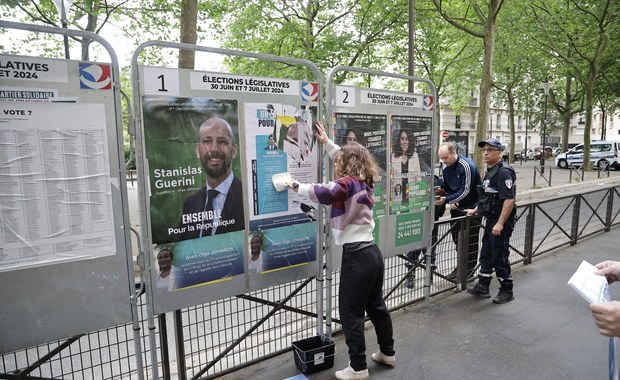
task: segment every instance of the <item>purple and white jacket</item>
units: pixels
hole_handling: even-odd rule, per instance
[[[373,232],[375,224],[373,219],[374,187],[370,186],[359,178],[354,176],[346,176],[325,184],[300,184],[298,194],[308,197],[313,201],[325,205],[331,205],[330,223],[336,244],[341,245],[347,243],[373,241]],[[325,149],[333,160],[337,156],[340,148],[330,140]]]

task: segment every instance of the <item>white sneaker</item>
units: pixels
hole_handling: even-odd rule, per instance
[[[390,356],[386,355],[379,351],[380,352],[376,352],[371,355],[371,359],[376,362],[379,363],[389,366],[393,367],[395,364],[395,355]]]
[[[368,369],[364,369],[359,371],[355,371],[350,365],[342,370],[334,372],[336,379],[343,380],[355,380],[359,379],[364,380],[369,379],[369,374]]]

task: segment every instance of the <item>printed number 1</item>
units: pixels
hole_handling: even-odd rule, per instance
[[[161,92],[166,92],[168,91],[165,87],[164,76],[163,74],[159,76],[156,78],[161,79],[161,88],[157,90]]]
[[[343,98],[342,103],[349,103],[348,99],[348,95],[349,95],[347,90],[344,90],[343,92],[344,96],[344,100]]]

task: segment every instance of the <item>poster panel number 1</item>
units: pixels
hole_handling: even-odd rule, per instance
[[[144,79],[144,94],[153,95],[178,96],[180,95],[179,86],[179,74],[177,69],[173,69],[154,67],[143,67]]]

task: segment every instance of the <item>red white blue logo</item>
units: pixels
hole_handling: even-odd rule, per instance
[[[434,100],[432,96],[424,96],[423,101],[423,110],[433,110],[434,108]]]
[[[79,63],[80,87],[81,89],[85,89],[108,90],[112,89],[111,69],[109,64],[105,64]]]
[[[302,81],[301,87],[302,95],[302,99],[303,101],[312,102],[317,102],[318,100],[318,87],[319,89],[318,83],[314,82],[312,82]]]

